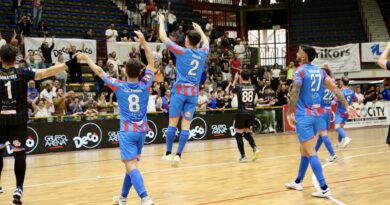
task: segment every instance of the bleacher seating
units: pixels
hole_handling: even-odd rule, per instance
[[[385,23],[387,27],[388,32],[390,33],[390,1],[388,0],[378,0],[378,3],[382,13]]]
[[[302,44],[332,45],[359,42],[366,42],[367,38],[365,34],[357,3],[356,0],[329,0],[325,1],[321,0],[312,0],[303,2],[300,0],[292,0],[290,5],[291,9],[290,30],[292,46]]]

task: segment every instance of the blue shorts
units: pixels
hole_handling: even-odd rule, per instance
[[[331,123],[332,113],[327,113],[329,114],[324,114],[318,119],[317,123],[317,127],[318,131],[320,131],[329,130],[330,128]]]
[[[336,113],[335,116],[335,124],[346,124],[347,120],[348,122],[348,117],[342,117],[341,114],[343,113]]]
[[[198,103],[198,96],[185,96],[181,94],[172,94],[171,99],[170,105],[169,116],[171,118],[175,118],[181,116],[186,119],[190,121],[193,119],[194,113],[196,109],[196,107]]]
[[[121,160],[124,161],[128,161],[136,159],[139,161],[140,160],[140,156],[146,137],[146,133],[130,132],[122,132],[121,130],[119,140],[120,150]]]
[[[296,132],[298,136],[299,142],[302,143],[311,139],[316,136],[318,128],[317,129],[318,122],[320,119],[320,117],[308,116],[301,116],[297,115],[299,116],[295,116],[296,120]]]

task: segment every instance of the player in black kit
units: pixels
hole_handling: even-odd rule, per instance
[[[26,169],[26,150],[25,145],[26,141],[28,114],[27,84],[29,80],[40,80],[57,74],[64,71],[69,67],[77,63],[77,55],[72,59],[62,64],[56,65],[46,69],[33,70],[29,68],[15,68],[16,56],[18,52],[12,45],[5,45],[0,48],[0,56],[2,63],[2,67],[0,67],[0,156],[0,177],[3,166],[3,154],[6,142],[8,141],[12,148],[15,161],[14,170],[16,178],[16,189],[13,195],[13,204],[22,204],[21,200],[23,191],[23,186]],[[0,194],[2,191],[1,186],[0,188]]]
[[[244,137],[248,141],[253,150],[254,154],[252,160],[254,163],[259,157],[260,153],[257,147],[253,137],[251,128],[253,124],[255,117],[256,102],[257,90],[256,86],[251,84],[249,78],[250,80],[250,72],[247,70],[243,70],[241,73],[241,84],[235,86],[233,90],[234,93],[237,93],[238,104],[238,108],[235,120],[235,128],[236,132],[235,136],[237,143],[241,156],[238,162],[246,162],[248,161],[245,155],[243,139]]]

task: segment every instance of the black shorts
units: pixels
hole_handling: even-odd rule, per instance
[[[251,128],[253,124],[255,119],[255,115],[241,114],[237,114],[235,120],[235,128],[238,129],[247,129]]]
[[[21,145],[18,147],[23,148],[25,148],[25,146],[27,135],[27,124],[21,124],[17,125],[5,125],[7,126],[0,125],[0,145],[4,145],[8,140],[12,145],[13,141],[17,140],[19,141]]]

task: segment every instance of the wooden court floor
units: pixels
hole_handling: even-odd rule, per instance
[[[187,145],[180,168],[171,168],[169,164],[162,162],[160,158],[165,149],[165,145],[157,145],[145,146],[140,168],[143,174],[148,192],[157,205],[212,205],[231,204],[236,205],[259,204],[368,204],[390,204],[390,150],[384,143],[387,132],[387,127],[377,127],[350,130],[346,132],[353,140],[347,149],[335,151],[339,158],[337,162],[325,165],[324,174],[334,195],[333,199],[318,199],[310,197],[313,190],[312,172],[309,168],[303,184],[305,190],[301,192],[286,190],[283,184],[296,178],[299,160],[299,145],[294,134],[281,134],[256,136],[256,141],[261,150],[261,159],[255,163],[237,163],[238,153],[234,139],[226,139],[197,142],[191,142]],[[24,193],[24,205],[110,205],[112,196],[120,193],[124,170],[120,161],[118,148],[86,151],[29,156]],[[10,205],[15,182],[13,171],[13,158],[6,158],[1,184],[5,189],[5,193],[0,195],[0,205]],[[140,204],[139,200],[133,188],[130,194],[128,204]],[[319,155],[324,166],[327,153],[322,146]],[[336,135],[334,131],[330,135],[333,142],[336,142]],[[249,157],[252,154],[246,142],[246,149]]]

